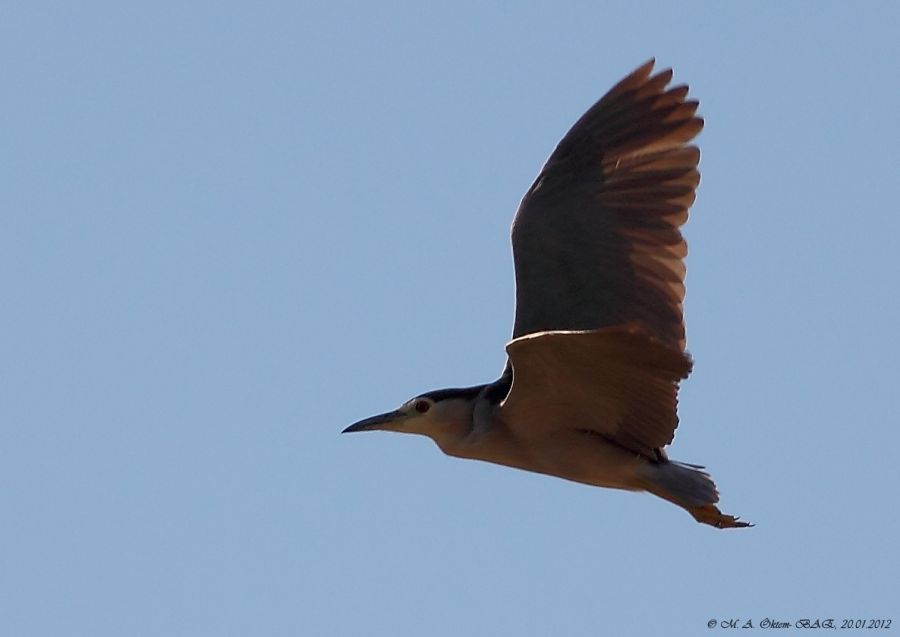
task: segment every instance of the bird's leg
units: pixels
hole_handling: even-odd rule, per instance
[[[719,528],[741,528],[754,526],[748,522],[740,521],[738,517],[724,514],[713,504],[706,504],[701,506],[686,507],[687,509],[697,521],[706,524]]]

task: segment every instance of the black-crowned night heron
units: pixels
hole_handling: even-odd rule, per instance
[[[383,430],[427,435],[448,455],[490,462],[602,487],[649,492],[686,509],[700,522],[721,528],[750,526],[719,511],[717,488],[702,467],[668,460],[663,448],[672,442],[678,422],[676,412],[678,384],[690,373],[692,361],[685,351],[683,311],[686,244],[678,228],[686,221],[699,181],[699,149],[688,144],[702,128],[703,120],[695,115],[699,102],[686,99],[688,86],[669,87],[671,69],[652,75],[653,59],[623,79],[584,114],[556,147],[519,206],[512,228],[517,297],[513,340],[507,344],[508,361],[501,377],[491,384],[427,392],[412,398],[396,410],[359,421],[344,432]]]

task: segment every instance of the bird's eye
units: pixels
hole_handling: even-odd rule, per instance
[[[414,404],[414,409],[419,413],[425,414],[430,408],[430,403],[425,400],[417,400]]]

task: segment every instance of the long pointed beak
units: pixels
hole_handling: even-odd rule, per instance
[[[390,424],[394,423],[407,417],[403,412],[397,410],[370,417],[357,422],[344,429],[341,433],[350,433],[364,431],[382,430],[388,428]]]

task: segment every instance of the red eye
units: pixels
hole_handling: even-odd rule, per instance
[[[419,413],[425,413],[429,410],[431,405],[428,401],[424,400],[417,400],[414,405],[415,410]]]

